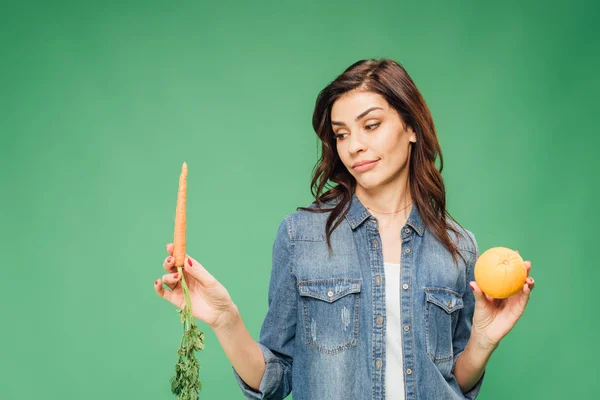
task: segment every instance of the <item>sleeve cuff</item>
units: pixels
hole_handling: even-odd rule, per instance
[[[281,383],[284,378],[284,374],[288,371],[288,367],[279,359],[265,346],[259,343],[258,343],[262,351],[266,366],[265,368],[265,372],[261,380],[258,391],[247,385],[233,368],[234,375],[245,397],[249,399],[271,399],[276,393],[280,392]]]

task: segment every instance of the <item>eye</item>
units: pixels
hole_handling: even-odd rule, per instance
[[[372,123],[374,124],[370,124],[365,126],[366,130],[370,131],[376,128],[381,124],[379,123]]]
[[[344,138],[347,134],[346,133],[343,133],[339,134],[334,134],[334,139],[337,140],[343,140]]]

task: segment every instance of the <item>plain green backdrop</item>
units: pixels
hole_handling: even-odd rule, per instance
[[[363,58],[393,57],[406,67],[430,106],[444,153],[449,210],[460,223],[475,233],[481,249],[497,246],[516,248],[531,262],[537,285],[524,316],[490,360],[480,399],[588,399],[598,395],[598,314],[596,305],[598,281],[598,129],[599,53],[598,2],[590,1],[413,2],[383,1],[373,3],[344,1],[212,2],[171,1],[103,2],[0,2],[1,257],[0,399],[168,399],[182,329],[175,308],[154,294],[153,283],[163,272],[164,246],[172,237],[178,177],[182,161],[189,163],[188,250],[228,288],[253,337],[257,339],[266,308],[272,244],[278,224],[285,215],[312,201],[308,183],[319,151],[310,120],[317,92],[352,63]],[[213,333],[203,323],[207,348],[199,354],[203,399],[243,399],[229,364]]]

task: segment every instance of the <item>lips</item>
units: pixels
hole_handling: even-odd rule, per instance
[[[367,160],[363,161],[357,162],[352,165],[352,168],[355,168],[364,165],[376,162],[379,160]]]
[[[357,172],[365,172],[372,169],[373,168],[377,165],[379,160],[370,160],[366,161],[363,161],[353,164],[352,169]]]

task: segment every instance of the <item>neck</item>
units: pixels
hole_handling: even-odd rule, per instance
[[[393,224],[397,224],[404,225],[412,208],[412,199],[408,182],[408,178],[406,175],[405,179],[398,179],[386,185],[380,185],[378,187],[367,189],[357,185],[355,192],[356,196],[375,218],[380,222],[380,226],[389,226]]]

